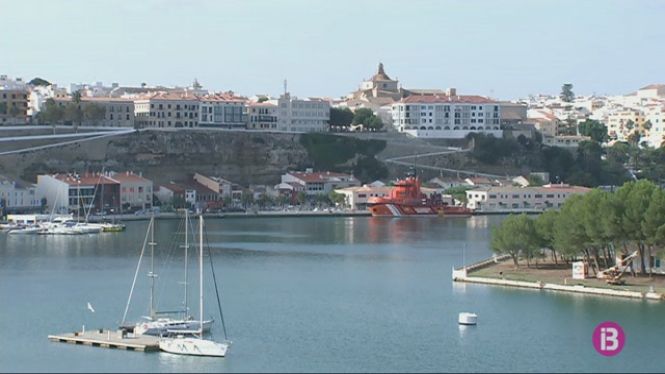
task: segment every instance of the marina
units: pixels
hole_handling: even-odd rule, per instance
[[[162,372],[351,371],[527,371],[537,364],[559,371],[661,371],[657,361],[608,360],[596,354],[586,338],[598,323],[611,318],[621,324],[630,339],[621,356],[661,354],[659,327],[665,304],[631,299],[452,282],[450,270],[491,257],[488,245],[491,228],[503,220],[501,216],[475,216],[468,218],[442,218],[394,219],[363,217],[344,217],[272,219],[206,219],[206,227],[232,346],[224,359],[190,357],[146,349],[151,354],[139,354],[123,349],[120,344],[136,343],[136,339],[118,340],[117,333],[149,221],[128,222],[123,234],[65,236],[0,234],[0,300],[12,300],[3,304],[3,315],[30,323],[4,323],[1,336],[12,341],[0,351],[2,370],[76,372],[103,371]],[[155,310],[170,310],[182,304],[183,247],[168,262],[156,261]],[[150,285],[145,267],[140,272],[128,321],[132,323],[148,313]],[[207,286],[204,319],[216,317],[208,338],[221,342],[225,338],[215,310],[215,292]],[[155,225],[155,241],[162,244],[171,243],[180,221],[164,220]],[[462,326],[457,322],[460,311],[478,315],[477,326]],[[66,341],[85,324],[85,334],[66,344],[46,339],[49,333]],[[519,348],[525,361],[515,361],[511,352]],[[192,285],[192,305],[198,293],[195,281]],[[101,333],[88,327],[104,327]],[[212,280],[203,274],[206,285]]]

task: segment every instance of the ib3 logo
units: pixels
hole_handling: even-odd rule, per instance
[[[625,343],[625,335],[623,330],[619,324],[609,321],[605,321],[596,326],[592,338],[594,347],[598,353],[604,356],[615,356],[621,352]]]

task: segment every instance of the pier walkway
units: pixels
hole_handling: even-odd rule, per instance
[[[81,332],[67,333],[56,335],[49,335],[48,338],[50,341],[114,349],[120,349],[132,351],[150,352],[151,351],[159,351],[159,337],[143,335],[135,337],[131,334],[127,334],[122,331],[115,331],[99,329]]]

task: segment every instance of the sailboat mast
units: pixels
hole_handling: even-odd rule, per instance
[[[151,224],[151,238],[150,242],[151,250],[151,269],[149,275],[151,279],[150,303],[150,317],[154,319],[155,317],[154,296],[154,292],[155,280],[156,276],[154,272],[154,248],[156,244],[154,238],[154,211],[151,217],[152,226]]]
[[[185,286],[184,315],[184,319],[186,319],[188,314],[188,247],[189,249],[188,240],[188,228],[189,224],[188,215],[188,210],[185,210],[185,268]]]
[[[199,278],[200,304],[200,308],[199,313],[200,311],[199,327],[200,339],[203,339],[203,218],[202,213],[199,217],[199,253],[200,251],[199,258],[199,269],[200,274]]]

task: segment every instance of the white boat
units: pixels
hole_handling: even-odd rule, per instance
[[[125,311],[120,328],[133,330],[134,335],[138,336],[143,335],[150,335],[159,336],[176,333],[183,331],[193,331],[202,330],[204,332],[209,332],[214,320],[197,320],[188,315],[188,297],[187,293],[188,273],[188,231],[189,221],[187,213],[185,219],[185,283],[184,309],[170,312],[161,312],[156,310],[154,294],[155,286],[155,279],[159,276],[155,273],[154,264],[154,248],[157,244],[154,239],[154,229],[155,221],[153,216],[150,221],[139,260],[134,279]],[[151,247],[151,269],[147,276],[151,279],[150,296],[150,311],[149,316],[142,317],[147,321],[136,323],[132,326],[125,325],[126,318],[141,262],[144,255],[146,244]],[[179,318],[169,317],[158,317],[167,314],[180,314]],[[148,243],[148,234],[151,240]]]
[[[38,234],[44,230],[43,228],[37,225],[33,226],[29,226],[12,228],[8,229],[8,234],[15,235],[33,235]]]
[[[209,340],[200,339],[195,337],[185,337],[181,335],[174,338],[164,338],[160,339],[159,344],[160,349],[163,351],[174,354],[219,357],[225,357],[226,354],[229,347],[229,343],[220,343]]]
[[[230,341],[219,342],[203,339],[203,329],[199,327],[198,331],[190,331],[198,336],[192,337],[188,337],[181,335],[171,338],[160,338],[159,343],[160,350],[173,354],[202,356],[225,357],[230,345]],[[200,320],[203,320],[204,306],[203,279],[203,218],[201,214],[199,217],[199,314]]]
[[[458,323],[461,325],[476,325],[477,323],[477,315],[473,313],[465,312],[461,312],[463,313],[459,313],[458,319]]]

